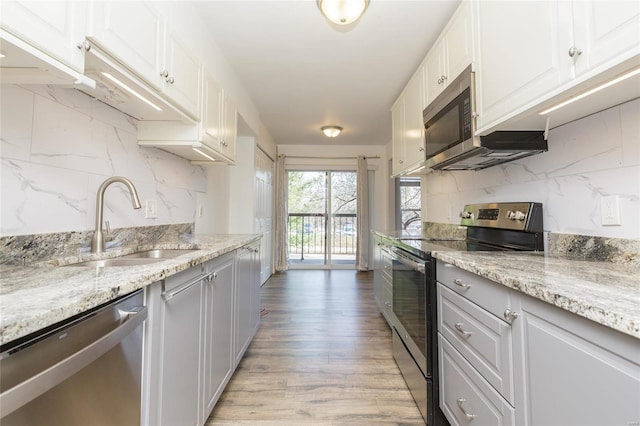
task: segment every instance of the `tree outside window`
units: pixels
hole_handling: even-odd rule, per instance
[[[422,222],[421,217],[421,198],[420,177],[401,177],[395,179],[396,185],[396,229],[400,231],[409,231],[419,233],[421,229]]]

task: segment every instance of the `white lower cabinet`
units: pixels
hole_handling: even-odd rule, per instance
[[[440,406],[451,425],[466,425],[471,423],[475,425],[515,425],[514,409],[484,379],[464,358],[450,343],[439,334],[440,390]]]
[[[146,350],[146,369],[145,373],[148,395],[147,412],[147,425],[199,425],[200,358],[200,346],[202,313],[201,304],[203,287],[202,266],[197,266],[181,272],[151,286],[148,293],[149,317],[147,325],[151,335],[147,335]]]
[[[235,304],[236,322],[234,352],[234,367],[237,366],[249,345],[258,328],[260,319],[260,300],[259,267],[259,242],[251,244],[237,250],[237,279]]]
[[[638,339],[621,333],[448,264],[438,261],[436,270],[438,283],[438,328],[440,383],[440,406],[452,425],[499,425],[508,424],[538,426],[603,425],[640,425],[640,353]]]
[[[260,242],[256,242],[174,275],[146,287],[146,299],[149,315],[145,325],[142,410],[141,424],[150,426],[203,425],[209,416],[256,332],[259,322],[259,264],[255,260]],[[245,252],[250,254],[244,258],[238,255]]]
[[[221,257],[206,263],[205,269],[211,278],[206,280],[204,287],[203,362],[203,385],[202,389],[203,403],[203,409],[202,424],[207,419],[233,373],[233,359],[232,355],[233,335],[233,312],[234,274],[234,253],[229,253]]]
[[[518,424],[571,426],[576,425],[617,425],[624,426],[640,424],[640,345],[637,339],[527,296],[523,296],[518,310],[521,316],[513,322],[518,354],[516,368],[522,394],[516,407],[519,413]]]

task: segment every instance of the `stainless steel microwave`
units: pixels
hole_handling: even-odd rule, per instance
[[[425,147],[426,157],[425,166],[432,169],[451,170],[476,170],[547,151],[547,142],[542,131],[497,131],[485,136],[476,136],[475,75],[470,66],[447,87],[423,112],[425,131]]]

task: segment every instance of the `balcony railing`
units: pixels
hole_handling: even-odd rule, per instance
[[[318,255],[324,255],[326,248],[325,240],[326,234],[325,214],[321,213],[288,213],[288,230],[289,252],[291,258],[298,258],[303,261],[305,254]],[[357,219],[356,214],[334,214],[330,216],[332,233],[331,238],[331,255],[355,255],[356,251],[357,231]]]

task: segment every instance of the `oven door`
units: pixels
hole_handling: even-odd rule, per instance
[[[395,326],[399,336],[415,361],[425,378],[430,378],[432,373],[428,367],[427,358],[430,354],[427,350],[428,340],[427,328],[429,321],[427,280],[429,267],[427,261],[416,257],[401,249],[394,247],[392,255],[392,264],[393,286],[392,302],[393,311],[398,321]]]

